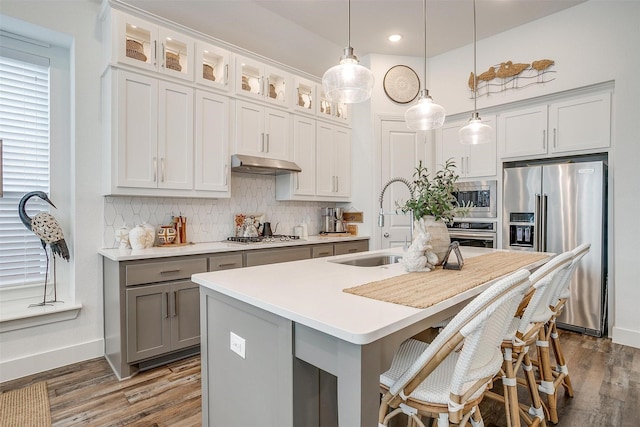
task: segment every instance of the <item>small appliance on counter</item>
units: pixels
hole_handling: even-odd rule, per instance
[[[321,210],[321,229],[319,234],[337,233],[341,233],[350,234],[347,230],[346,223],[343,219],[344,208],[323,207]]]

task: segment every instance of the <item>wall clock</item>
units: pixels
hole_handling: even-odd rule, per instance
[[[409,103],[415,99],[419,92],[420,88],[420,83],[417,73],[411,68],[404,65],[397,65],[390,68],[384,76],[383,84],[385,93],[392,101],[403,104]]]

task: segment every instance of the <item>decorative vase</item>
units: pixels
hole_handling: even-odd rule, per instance
[[[129,232],[129,241],[132,249],[136,250],[141,249],[145,249],[147,244],[147,238],[145,229],[139,225],[132,228]]]
[[[145,248],[150,248],[154,246],[156,234],[156,231],[154,226],[145,222],[143,222],[141,226],[144,229],[146,238]]]
[[[158,239],[161,245],[173,244],[176,239],[177,234],[175,228],[172,226],[161,226],[158,231]]]
[[[438,256],[438,262],[436,265],[442,264],[443,259],[448,249],[451,242],[448,229],[444,221],[440,219],[436,221],[434,216],[427,215],[423,217],[426,229],[431,235],[430,245],[432,246],[432,251]]]

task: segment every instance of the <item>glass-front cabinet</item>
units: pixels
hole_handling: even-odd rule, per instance
[[[316,84],[301,77],[295,76],[293,77],[294,89],[294,109],[299,112],[303,112],[311,114],[315,114],[316,94]]]
[[[118,62],[188,80],[193,81],[193,71],[192,67],[195,42],[192,38],[172,30],[165,28],[119,11],[113,11],[111,32],[117,42],[113,44],[112,58],[117,58]]]
[[[316,114],[320,117],[326,118],[346,124],[350,124],[350,109],[348,104],[331,102],[325,95],[322,85],[317,85],[317,94],[318,100]]]
[[[289,106],[290,75],[281,70],[266,65],[260,62],[241,56],[237,56],[235,73],[236,77],[236,94],[266,101],[278,105],[285,106]]]
[[[196,42],[196,58],[195,81],[203,85],[226,91],[229,91],[230,76],[232,72],[230,69],[230,63],[231,53],[216,46],[202,42]]]

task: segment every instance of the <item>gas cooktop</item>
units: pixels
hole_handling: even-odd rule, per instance
[[[261,243],[284,242],[298,240],[301,238],[299,236],[289,235],[281,235],[268,236],[244,237],[240,236],[230,237],[227,238],[227,241],[233,243],[240,243],[244,244]]]

